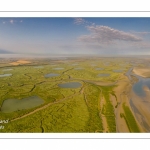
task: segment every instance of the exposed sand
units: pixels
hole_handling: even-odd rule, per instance
[[[127,102],[128,100],[127,96],[126,95],[122,93],[121,95],[120,93],[120,101],[116,110],[116,126],[117,132],[125,133],[129,133],[130,132],[126,123],[125,119],[123,117],[121,118],[120,114],[124,113],[124,111],[122,105],[122,104]]]
[[[126,127],[126,122],[122,119],[120,117],[120,113],[122,113],[120,109],[121,109],[121,104],[119,103],[120,104],[116,104],[119,102],[116,101],[116,97],[112,95],[111,95],[110,99],[115,111],[114,113],[115,113],[116,127],[116,132],[129,132],[127,126]]]
[[[107,133],[109,131],[107,121],[105,116],[103,114],[102,117],[103,129],[104,127],[103,132],[103,133]]]
[[[126,76],[123,77],[118,81],[117,85],[114,89],[115,93],[117,97],[117,100],[120,104],[121,100],[121,97],[120,97],[122,93],[126,93],[126,94],[130,91],[131,87],[132,86],[130,82]]]
[[[31,61],[29,61],[23,60],[19,60],[15,62],[12,62],[9,64],[14,65],[27,64],[31,63]]]
[[[145,77],[150,77],[150,68],[139,68],[135,67],[133,70],[134,73],[140,76]]]
[[[117,97],[117,99],[118,105],[116,109],[115,107],[116,123],[116,132],[124,133],[128,133],[130,132],[124,118],[121,118],[120,114],[123,113],[124,113],[124,111],[122,107],[123,102],[124,103],[128,104],[128,99],[127,95],[130,89],[131,89],[131,85],[130,82],[126,76],[121,76],[121,77],[117,84],[118,86],[114,88],[115,93]]]
[[[143,85],[143,90],[146,92],[150,92],[150,89],[145,85],[144,87]]]

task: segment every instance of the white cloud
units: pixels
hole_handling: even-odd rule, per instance
[[[85,23],[85,20],[81,18],[75,18],[74,23],[75,24],[80,25]]]
[[[82,25],[86,26],[95,25],[95,23],[88,21],[82,18],[75,18],[74,20],[74,24],[78,25]]]
[[[137,42],[142,41],[142,38],[139,37],[133,34],[126,32],[114,29],[107,26],[87,26],[87,28],[91,33],[88,35],[83,35],[79,37],[79,39],[80,41],[96,43],[103,44],[109,44],[107,43],[112,44],[118,42],[116,41],[120,41]]]
[[[131,31],[131,33],[139,35],[145,35],[150,34],[150,32],[141,32]]]

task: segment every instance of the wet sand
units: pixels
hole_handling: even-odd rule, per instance
[[[130,103],[131,105],[132,103],[132,110],[138,122],[143,130],[142,132],[150,132],[150,108],[149,110],[150,106],[150,99],[149,101],[150,93],[148,92],[146,92],[146,97],[140,97],[136,95],[133,91],[131,91],[131,95],[132,99]]]

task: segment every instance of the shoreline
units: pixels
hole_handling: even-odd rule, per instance
[[[146,78],[150,77],[150,69],[144,68],[135,68],[131,71],[134,71],[132,72],[139,76]],[[147,74],[147,75],[146,76],[146,74]]]

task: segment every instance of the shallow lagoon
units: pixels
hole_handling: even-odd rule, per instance
[[[65,68],[53,68],[53,70],[63,70]]]
[[[78,88],[82,86],[82,84],[78,82],[67,82],[69,83],[64,83],[58,84],[59,87],[64,88]]]
[[[1,108],[1,112],[8,113],[21,110],[26,109],[27,109],[31,108],[36,107],[44,103],[44,100],[43,100],[37,96],[32,96],[30,97],[24,98],[20,100],[16,99],[8,99],[4,101],[2,106]]]
[[[139,77],[139,81],[133,85],[133,90],[137,95],[142,97],[145,96],[146,92],[145,94],[146,91],[142,88],[145,86],[147,87],[147,92],[149,88],[149,92],[150,90],[150,78],[145,78]]]
[[[105,70],[102,68],[97,68],[94,70]]]
[[[97,75],[100,77],[107,77],[111,75],[107,73],[106,73],[102,73]]]
[[[0,77],[7,77],[13,75],[11,74],[0,74]]]
[[[113,72],[115,72],[120,73],[124,71],[121,69],[117,69],[119,70],[113,70]]]
[[[133,73],[132,72],[133,68],[130,68],[126,74],[125,75],[130,79],[128,80],[132,80],[131,75],[135,76],[138,80],[137,82],[133,84],[132,89],[136,95],[141,96],[139,97],[144,97],[145,96],[145,92],[144,87],[147,87],[147,91],[150,91],[150,78],[144,78]]]
[[[3,69],[3,71],[10,71],[14,69],[12,69]]]
[[[46,74],[45,76],[46,78],[51,77],[59,76],[59,74],[51,73],[50,74]]]

